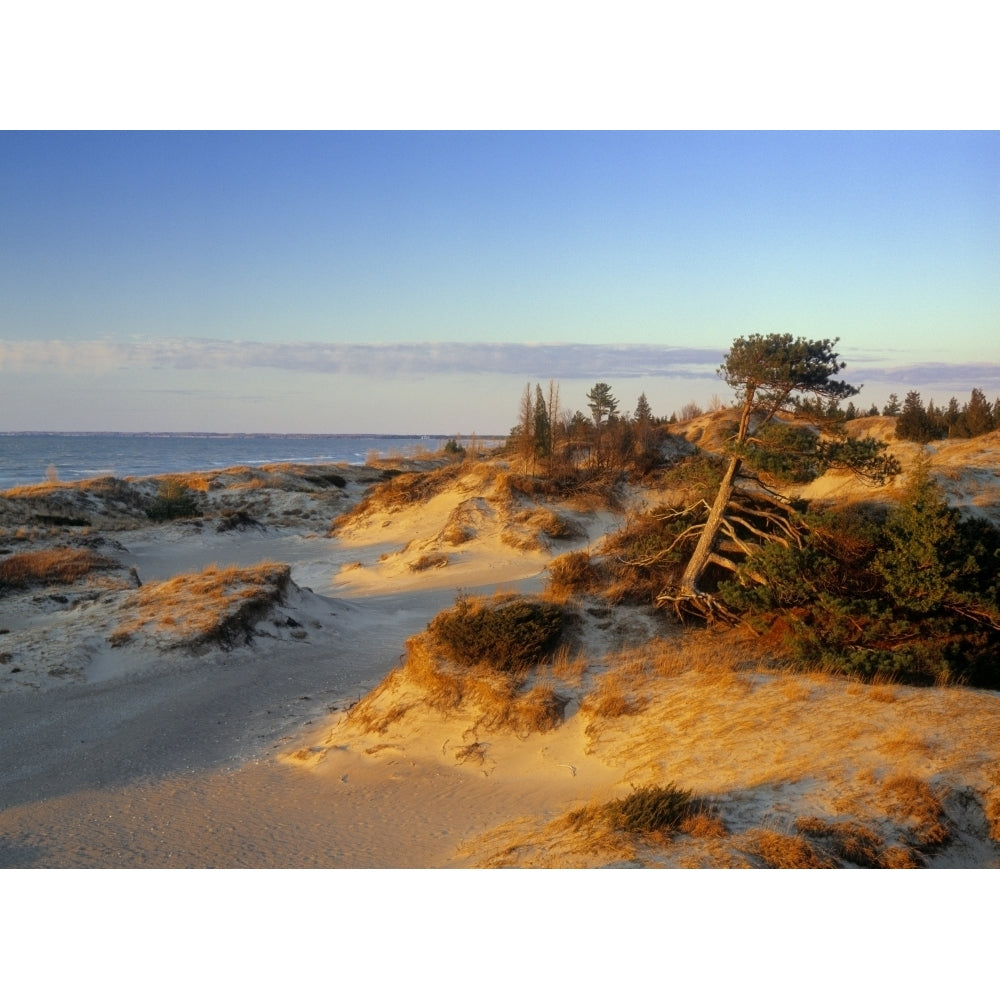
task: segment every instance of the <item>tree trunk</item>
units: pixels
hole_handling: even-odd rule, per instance
[[[713,551],[726,509],[734,491],[735,480],[741,465],[741,458],[734,456],[730,461],[696,548],[689,561],[680,582],[679,591],[681,597],[692,596],[700,593],[698,584]]]

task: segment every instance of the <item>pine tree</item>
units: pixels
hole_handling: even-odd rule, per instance
[[[992,408],[981,389],[973,388],[971,394],[970,400],[964,411],[964,420],[967,436],[972,437],[987,433],[993,428],[993,417]]]
[[[858,388],[833,378],[845,367],[834,350],[837,340],[812,341],[785,334],[753,335],[736,339],[718,372],[735,392],[737,404],[741,409],[738,428],[731,445],[733,454],[676,591],[660,593],[657,604],[673,603],[679,614],[688,611],[710,618],[732,618],[713,596],[702,591],[699,583],[710,563],[730,572],[738,571],[738,562],[716,549],[720,535],[737,540],[740,526],[754,519],[764,527],[751,526],[751,540],[735,543],[741,557],[759,547],[767,537],[797,538],[797,531],[789,519],[790,508],[758,490],[751,499],[752,511],[741,505],[738,516],[728,517],[743,462],[751,444],[765,451],[769,445],[766,436],[751,428],[751,419],[756,418],[756,428],[766,428],[777,413],[799,411],[802,393],[813,397],[829,411],[829,404],[857,394]],[[826,442],[815,442],[809,457],[818,467],[845,467],[878,483],[897,472],[899,466],[886,452],[886,445],[873,439],[856,440],[843,437]],[[793,435],[794,447],[801,448],[801,435]]]
[[[930,442],[936,435],[930,419],[922,404],[920,392],[910,391],[906,396],[902,409],[897,421],[895,431],[897,438],[922,443]]]
[[[607,384],[602,382],[594,385],[587,395],[589,401],[588,406],[591,411],[595,433],[595,448],[598,465],[601,461],[601,454],[602,434],[608,420],[617,414],[618,401],[611,393],[611,387]]]
[[[540,385],[536,384],[533,418],[533,436],[534,452],[537,457],[545,459],[551,455],[551,430],[546,402]]]

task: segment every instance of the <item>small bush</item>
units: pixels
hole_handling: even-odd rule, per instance
[[[677,788],[673,782],[665,786],[647,786],[637,789],[624,799],[611,804],[609,808],[609,815],[625,832],[647,833],[676,828],[688,816],[692,802],[692,792]]]
[[[440,612],[429,624],[428,631],[449,658],[459,665],[470,666],[485,662],[500,670],[515,672],[539,663],[557,644],[564,627],[562,608],[554,604],[522,598],[500,598],[491,603],[468,597],[461,597],[453,608]]]
[[[588,552],[584,551],[574,551],[558,557],[549,564],[548,570],[549,578],[548,589],[552,596],[560,598],[578,594],[593,593],[600,583],[600,573],[598,568],[594,565]]]
[[[245,510],[239,509],[235,510],[223,510],[216,530],[220,533],[236,530],[240,531],[248,529],[261,527],[260,523]]]
[[[156,500],[147,511],[147,515],[151,520],[159,522],[182,518],[199,516],[199,511],[193,496],[184,484],[178,479],[168,478],[161,483]]]
[[[697,803],[690,791],[678,788],[673,782],[665,786],[646,786],[638,788],[624,798],[596,806],[589,806],[570,812],[566,817],[566,823],[578,829],[584,826],[602,826],[611,830],[634,834],[661,834],[676,830],[695,813],[704,812],[704,807]]]

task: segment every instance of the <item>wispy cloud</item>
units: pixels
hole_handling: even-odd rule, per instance
[[[83,374],[125,370],[166,369],[200,371],[263,369],[341,374],[385,379],[441,375],[486,374],[518,376],[533,380],[642,378],[701,379],[714,377],[725,353],[723,349],[647,344],[603,345],[563,343],[478,343],[444,342],[363,344],[323,342],[272,343],[182,338],[152,342],[106,339],[83,341],[0,341],[0,372],[43,371]],[[889,357],[874,354],[850,363],[844,375],[853,383],[872,382],[921,387],[1000,386],[1000,363],[893,365]]]
[[[258,342],[186,339],[152,342],[101,340],[84,341],[0,341],[0,371],[72,370],[76,372],[166,368],[197,370],[261,368],[388,377],[420,375],[490,373],[540,378],[634,377],[639,376],[701,377],[712,374],[722,359],[722,351],[699,348],[646,345],[542,344],[437,342],[376,344],[303,342],[274,344]]]

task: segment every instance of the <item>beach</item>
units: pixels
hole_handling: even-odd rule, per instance
[[[636,509],[657,499],[636,489],[613,503],[512,499],[493,465],[437,459],[397,467],[271,466],[187,476],[198,514],[154,523],[145,513],[162,479],[47,485],[0,495],[7,554],[62,546],[90,552],[100,562],[78,580],[7,593],[3,598],[0,640],[0,865],[9,868],[192,868],[775,867],[781,851],[812,850],[815,865],[927,867],[996,867],[1000,862],[996,810],[1000,713],[995,691],[862,684],[836,676],[774,672],[752,636],[685,630],[662,610],[583,600],[572,607],[574,652],[543,667],[559,716],[543,725],[494,724],[471,702],[442,708],[414,683],[412,638],[458,599],[545,595],[553,559],[574,551],[595,551]],[[595,834],[579,817],[633,789],[682,782],[707,806],[700,822],[670,838],[630,840]],[[964,500],[981,511],[996,509],[985,473],[965,454]],[[217,624],[192,638],[187,626],[219,593],[243,595]],[[839,845],[851,826],[868,833],[868,863]],[[414,484],[375,504],[364,501],[386,483]],[[812,484],[817,494],[851,487],[833,477]],[[599,703],[617,685],[625,705],[613,712]],[[421,494],[426,475],[449,469],[441,483]]]

